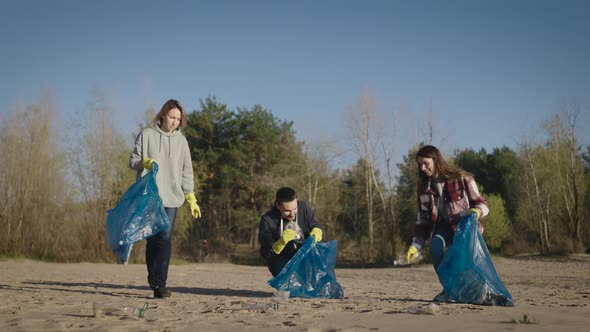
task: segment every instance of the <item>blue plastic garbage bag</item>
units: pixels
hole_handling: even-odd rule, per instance
[[[344,297],[343,289],[340,284],[336,281],[335,270],[337,251],[337,241],[333,240],[328,242],[317,243],[314,238],[310,236],[292,258],[284,267],[278,275],[268,281],[269,285],[280,291],[290,291],[290,297],[340,299]]]
[[[513,306],[512,297],[497,274],[489,252],[482,236],[478,231],[477,215],[474,213],[461,219],[456,228],[452,244],[446,253],[436,272],[443,287],[450,300],[456,302],[486,305]]]
[[[158,170],[158,165],[153,163],[153,170],[136,181],[127,191],[115,207],[108,211],[106,226],[108,246],[118,258],[121,263],[126,264],[129,258],[133,244],[138,241],[142,240],[170,228],[170,224],[159,195],[156,183],[156,174]]]

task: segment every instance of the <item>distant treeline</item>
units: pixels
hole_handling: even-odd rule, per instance
[[[331,161],[337,152],[333,148],[314,146],[296,139],[292,122],[275,118],[272,112],[259,105],[232,110],[212,96],[201,101],[200,108],[188,113],[188,125],[183,131],[191,148],[198,199],[203,215],[197,224],[193,222],[185,205],[179,210],[173,243],[176,256],[196,261],[203,259],[201,240],[208,239],[209,255],[219,260],[229,259],[240,248],[251,248],[247,252],[256,255],[258,223],[262,214],[271,206],[276,188],[290,185],[312,206],[325,229],[325,239],[338,239],[339,262],[387,264],[398,258],[408,246],[417,213],[415,153],[420,146],[431,142],[418,142],[404,154],[403,162],[391,165],[391,152],[400,145],[377,134],[374,100],[367,92],[361,96],[359,109],[352,111],[350,138],[358,143],[358,161],[349,168],[334,168]],[[106,245],[105,223],[107,211],[114,207],[125,191],[135,181],[135,172],[128,168],[131,136],[140,132],[121,134],[116,131],[117,112],[99,96],[83,114],[79,114],[69,123],[59,122],[56,107],[49,97],[38,103],[17,108],[1,119],[0,144],[1,165],[0,182],[0,255],[64,261],[116,261]],[[526,252],[546,254],[581,252],[590,244],[590,145],[579,145],[575,131],[579,105],[570,103],[540,126],[548,139],[538,143],[523,140],[516,151],[506,147],[495,148],[491,151],[457,150],[446,159],[473,173],[490,206],[490,215],[484,219],[484,237],[491,251],[508,255]],[[143,261],[144,247],[140,243],[134,250],[132,260]],[[151,109],[146,111],[146,125],[156,112]]]

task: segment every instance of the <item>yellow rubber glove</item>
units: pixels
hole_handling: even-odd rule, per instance
[[[152,170],[152,164],[158,162],[153,159],[149,158],[144,158],[142,164],[143,162],[143,167],[148,170]]]
[[[287,244],[289,242],[297,238],[297,233],[295,230],[291,229],[287,229],[283,231],[282,237],[278,240],[272,245],[272,249],[276,254],[280,254],[283,250]]]
[[[192,216],[196,219],[201,217],[201,212],[200,208],[197,203],[197,200],[193,192],[185,195],[185,200],[189,203]]]
[[[477,219],[479,219],[481,214],[479,209],[473,208],[472,207],[469,211],[469,214],[476,213],[477,215]]]
[[[413,260],[419,256],[419,252],[418,248],[413,245],[412,245],[408,248],[407,255],[407,262],[408,264],[412,262],[412,260]]]
[[[310,235],[313,236],[316,242],[320,242],[321,241],[323,237],[322,238],[323,233],[321,229],[316,227],[315,227],[311,230]]]

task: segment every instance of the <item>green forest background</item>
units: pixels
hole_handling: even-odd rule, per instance
[[[174,258],[189,261],[227,261],[259,265],[257,235],[259,218],[271,206],[277,187],[291,186],[312,206],[325,229],[324,239],[338,239],[338,264],[369,266],[390,265],[406,252],[417,213],[415,153],[422,144],[431,144],[434,122],[423,136],[431,138],[417,143],[407,151],[396,151],[395,128],[387,128],[377,115],[374,98],[369,91],[363,91],[357,106],[349,110],[350,124],[349,135],[359,159],[349,168],[334,167],[333,160],[339,152],[327,145],[317,146],[297,140],[293,122],[276,117],[261,105],[231,109],[214,97],[201,100],[199,109],[187,111],[189,124],[183,131],[191,147],[198,201],[204,216],[194,223],[186,205],[179,209],[173,240]],[[97,94],[88,107],[67,124],[59,120],[58,111],[50,94],[37,103],[16,107],[0,120],[0,154],[2,158],[0,177],[0,255],[69,262],[117,262],[107,246],[105,227],[107,211],[114,207],[135,178],[135,172],[127,167],[133,139],[159,109],[146,109],[145,122],[137,124],[136,132],[122,134],[116,131],[116,109],[108,104],[103,95]],[[503,146],[491,150],[455,150],[446,160],[475,174],[482,193],[487,198],[491,212],[484,220],[484,237],[489,248],[495,254],[510,255],[535,253],[545,255],[584,252],[590,243],[590,175],[590,146],[576,141],[580,105],[570,100],[538,126],[545,139],[539,143],[523,137],[516,150]],[[134,247],[131,262],[144,262],[145,245],[143,241]],[[204,238],[210,243],[207,257],[201,244]],[[395,153],[403,154],[403,162],[393,163]]]

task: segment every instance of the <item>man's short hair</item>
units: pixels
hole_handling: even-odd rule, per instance
[[[278,189],[276,193],[275,204],[280,204],[286,202],[290,202],[296,199],[297,197],[295,190],[291,188],[287,187],[283,187],[279,189]]]

